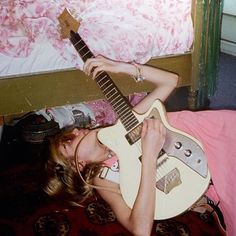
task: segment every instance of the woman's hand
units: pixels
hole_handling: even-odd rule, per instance
[[[88,59],[85,63],[83,68],[84,72],[88,75],[92,75],[92,78],[95,79],[97,74],[102,71],[110,72],[115,73],[120,73],[124,72],[125,74],[128,65],[130,64],[122,62],[121,62],[110,60],[112,59],[108,59],[102,56],[96,56],[98,57]]]
[[[141,134],[142,152],[143,157],[148,157],[149,160],[153,159],[154,161],[157,160],[158,155],[164,144],[166,135],[166,129],[159,119],[154,119],[146,118],[143,122],[143,126]]]

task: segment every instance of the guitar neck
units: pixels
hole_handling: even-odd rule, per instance
[[[102,71],[96,76],[95,81],[101,90],[105,97],[111,105],[121,121],[126,131],[128,131],[132,129],[139,123],[137,119],[133,113],[129,103],[126,98],[125,98],[109,76],[105,71]],[[94,57],[93,53],[90,50],[78,33],[71,31],[70,36],[70,40],[74,47],[81,57],[84,62],[88,59]]]

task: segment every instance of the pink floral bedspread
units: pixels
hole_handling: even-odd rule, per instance
[[[53,47],[58,50],[65,60],[69,60],[72,66],[82,67],[82,62],[78,57],[75,51],[71,50],[71,46],[68,39],[63,41],[59,38],[58,27],[58,22],[57,18],[66,6],[72,12],[80,16],[82,20],[79,32],[81,36],[95,55],[100,54],[114,59],[126,61],[135,61],[144,63],[152,57],[162,55],[182,53],[190,49],[193,39],[193,29],[191,17],[191,6],[192,0],[179,1],[177,0],[150,0],[146,1],[140,0],[36,0],[1,0],[0,5],[0,21],[1,25],[0,32],[0,54],[15,57],[21,57],[26,58],[32,51],[36,44],[43,42],[45,39],[50,42]]]

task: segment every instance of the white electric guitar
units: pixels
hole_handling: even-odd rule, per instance
[[[142,127],[142,121],[147,117],[159,118],[167,130],[166,140],[160,154],[157,153],[156,190],[156,196],[155,219],[160,220],[170,218],[180,214],[189,209],[204,193],[207,189],[210,181],[210,175],[206,158],[202,146],[197,139],[185,133],[170,126],[167,121],[165,109],[161,102],[157,100],[145,114],[136,114],[132,109],[128,101],[121,93],[108,74],[104,71],[97,75],[95,81],[117,114],[119,118],[118,122],[113,126],[102,129],[98,132],[98,137],[101,142],[115,152],[119,158],[120,172],[120,187],[123,198],[129,207],[132,208],[138,192],[141,175],[141,149],[140,134]],[[81,38],[77,32],[79,24],[69,13],[66,9],[58,18],[60,23],[63,38],[68,37],[83,60],[84,61],[94,56]]]

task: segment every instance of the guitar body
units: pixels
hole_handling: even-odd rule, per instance
[[[207,189],[210,181],[210,175],[205,157],[201,159],[193,157],[192,161],[188,156],[181,157],[180,148],[173,147],[170,154],[166,153],[158,157],[156,180],[157,184],[156,193],[155,220],[162,220],[176,216],[182,213],[192,206],[204,193]],[[141,141],[140,139],[131,145],[125,137],[127,132],[119,120],[116,125],[102,129],[98,132],[98,137],[101,142],[107,146],[117,154],[119,160],[120,170],[120,187],[123,198],[129,207],[132,208],[137,195],[141,178]],[[198,152],[197,154],[204,155],[201,145],[195,138],[185,133],[170,126],[166,119],[166,114],[163,106],[161,102],[157,100],[145,114],[140,115],[136,114],[137,119],[141,122],[143,121],[145,117],[152,117],[159,118],[166,128],[167,130],[167,138],[163,148],[171,149],[168,147],[177,142],[182,138],[182,149],[187,150],[184,146],[188,145]],[[199,168],[195,166],[201,162],[201,167]]]

